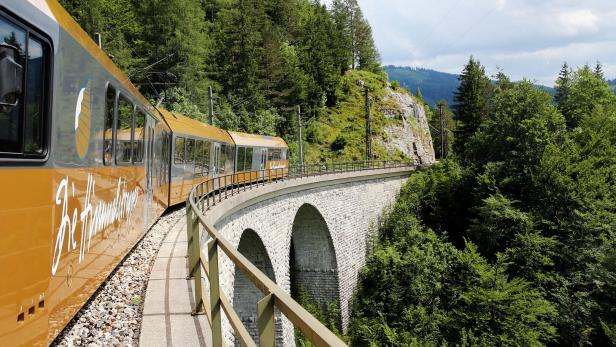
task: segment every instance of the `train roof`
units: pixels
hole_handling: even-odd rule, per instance
[[[234,144],[233,140],[228,132],[185,116],[175,112],[171,112],[164,109],[159,109],[159,111],[167,122],[173,132],[177,134],[182,135],[204,138],[220,142]]]
[[[229,134],[235,143],[237,145],[241,146],[256,147],[279,148],[288,148],[287,144],[282,138],[269,136],[250,134],[238,132],[230,131],[229,130]]]

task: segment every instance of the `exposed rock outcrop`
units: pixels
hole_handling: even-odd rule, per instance
[[[417,164],[432,164],[435,160],[435,155],[425,109],[423,105],[421,105],[410,95],[404,91],[396,91],[388,86],[386,88],[381,111],[387,120],[394,120],[383,127],[388,139],[380,139],[382,145],[385,146],[390,153],[399,150],[406,156],[413,159]]]

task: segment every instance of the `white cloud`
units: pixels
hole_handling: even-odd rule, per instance
[[[589,31],[591,32],[595,32],[599,30],[598,24],[599,22],[599,17],[594,14],[591,10],[587,9],[583,9],[581,10],[571,11],[562,13],[559,17],[560,23],[564,32],[570,35],[575,35],[580,33]]]
[[[518,0],[514,1],[500,0],[440,0],[436,1],[414,0],[359,0],[362,10],[372,25],[376,42],[384,64],[406,65],[427,67],[449,72],[459,72],[471,54],[480,59],[490,74],[495,73],[497,64],[515,79],[526,78],[536,79],[545,84],[552,84],[564,60],[574,66],[602,61],[607,77],[616,78],[616,3],[612,0]]]

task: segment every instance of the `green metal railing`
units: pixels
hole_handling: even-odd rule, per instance
[[[257,322],[260,346],[275,347],[275,336],[274,313],[277,307],[315,346],[345,346],[344,342],[340,339],[300,305],[288,294],[247,259],[237,250],[211,225],[206,220],[204,215],[208,209],[228,198],[257,187],[306,177],[339,173],[369,170],[419,167],[409,162],[383,161],[362,161],[364,162],[330,163],[301,165],[257,171],[248,173],[227,175],[209,179],[195,186],[191,191],[186,203],[188,246],[189,279],[194,279],[195,306],[192,314],[206,314],[212,329],[212,346],[222,346],[222,333],[221,318],[224,311],[237,338],[243,346],[257,346],[220,286],[219,278],[218,255],[221,250],[265,296],[257,303]],[[202,254],[200,240],[201,226],[210,238],[207,242],[207,258]],[[202,270],[208,279],[210,290],[209,300],[203,299]]]

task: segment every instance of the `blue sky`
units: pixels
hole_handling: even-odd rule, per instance
[[[616,78],[616,0],[358,0],[365,16],[372,25],[375,40],[380,52],[383,64],[424,67],[452,73],[459,73],[471,54],[480,60],[490,75],[495,74],[498,66],[515,80],[525,77],[546,85],[552,85],[564,60],[574,67],[589,63],[594,65],[596,61],[602,61],[607,78]]]

